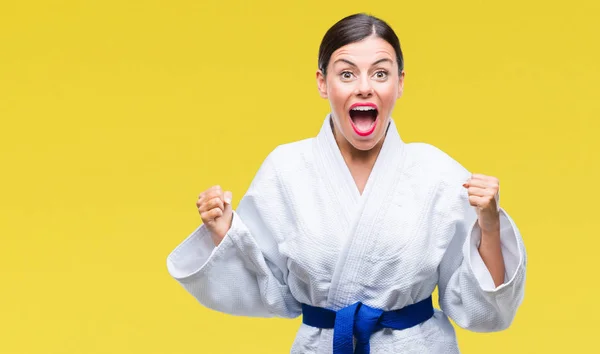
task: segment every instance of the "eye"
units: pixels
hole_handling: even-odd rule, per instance
[[[380,79],[386,79],[388,75],[388,72],[384,70],[380,70],[375,73],[375,78]]]
[[[343,80],[350,80],[353,76],[353,74],[349,71],[342,71],[340,75]]]

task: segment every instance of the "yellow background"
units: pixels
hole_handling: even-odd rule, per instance
[[[318,46],[325,31],[342,16],[366,10],[387,20],[399,34],[406,59],[406,91],[393,114],[405,141],[424,141],[442,148],[471,170],[496,176],[501,179],[502,203],[520,226],[530,257],[525,301],[510,329],[502,333],[482,334],[457,331],[463,353],[598,353],[598,273],[599,127],[598,84],[600,80],[598,39],[600,6],[597,1],[437,1],[293,1],[3,1],[0,7],[0,353],[287,353],[301,320],[235,318],[199,306],[166,272],[165,256],[201,222],[193,204],[201,190],[218,183],[233,191],[236,206],[266,154],[279,144],[316,135],[328,110],[328,103],[318,97],[314,76]]]

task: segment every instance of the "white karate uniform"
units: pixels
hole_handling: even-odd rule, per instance
[[[234,213],[232,227],[219,246],[215,247],[206,228],[202,224],[168,255],[167,267],[172,277],[204,306],[224,313],[247,316],[296,318],[302,314],[301,303],[337,310],[359,301],[369,306],[387,311],[401,308],[427,298],[439,286],[439,307],[432,318],[416,326],[402,330],[383,329],[370,336],[371,353],[459,353],[455,332],[447,317],[452,318],[458,326],[474,331],[486,332],[507,329],[523,299],[526,270],[526,252],[519,230],[504,209],[500,208],[502,249],[506,271],[504,283],[497,288],[477,249],[481,235],[475,210],[469,203],[466,189],[462,185],[472,174],[442,151],[428,144],[403,142],[392,119],[382,148],[364,191],[360,194],[334,139],[328,114],[317,137],[279,146],[267,156]],[[301,324],[290,353],[332,353],[333,329],[322,329]]]

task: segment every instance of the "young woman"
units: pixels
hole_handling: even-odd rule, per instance
[[[268,155],[235,211],[231,207],[231,193],[216,186],[200,194],[196,204],[203,222],[167,258],[169,273],[204,306],[229,314],[266,317],[275,316],[292,318],[302,315],[303,321],[291,349],[291,353],[459,353],[451,318],[463,328],[475,331],[499,331],[510,325],[524,296],[526,253],[520,233],[512,219],[498,204],[498,178],[481,174],[472,174],[445,153],[426,143],[403,143],[391,117],[396,100],[402,96],[404,74],[402,50],[394,31],[382,20],[362,13],[343,18],[326,33],[321,44],[316,78],[320,95],[329,100],[331,109],[316,137],[279,146]],[[438,285],[440,310],[433,308],[431,295]]]

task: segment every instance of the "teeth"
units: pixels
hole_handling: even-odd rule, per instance
[[[353,108],[352,109],[352,110],[363,111],[375,110],[375,108],[370,106],[358,106]]]

